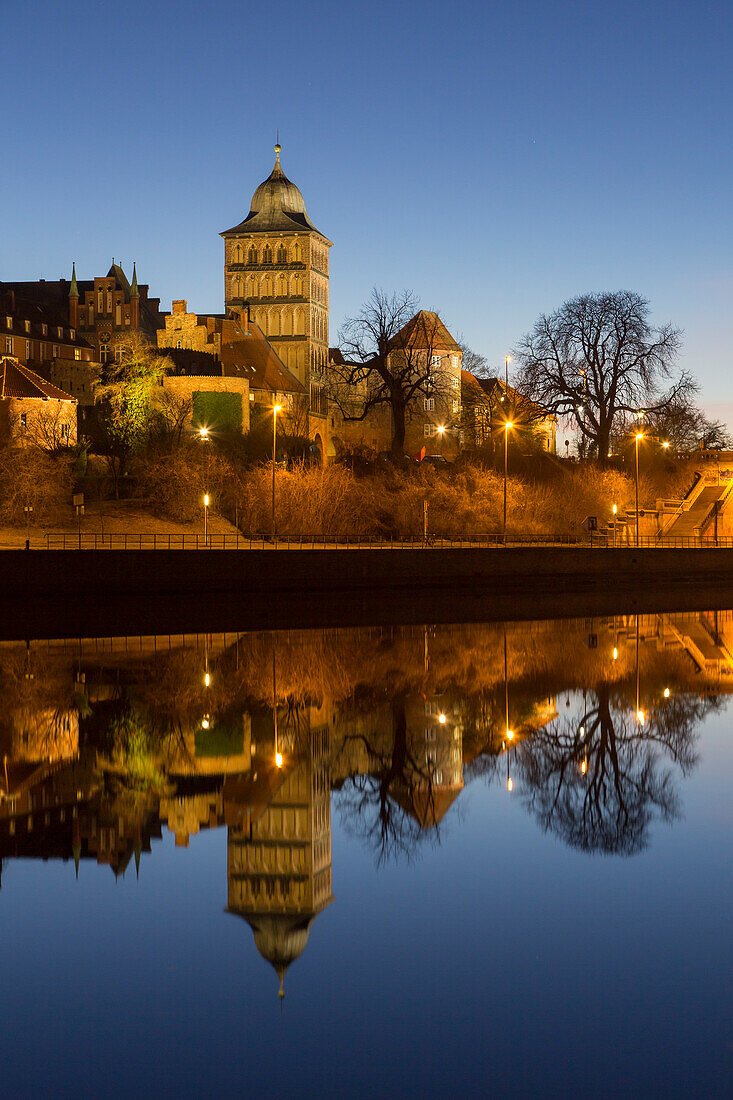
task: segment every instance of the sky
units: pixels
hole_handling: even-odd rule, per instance
[[[650,299],[654,323],[670,320],[686,334],[680,364],[699,377],[705,407],[733,423],[730,344],[733,284],[730,113],[733,94],[733,12],[729,3],[700,0],[534,0],[401,3],[395,0],[252,3],[247,0],[133,0],[123,3],[0,0],[2,85],[0,113],[2,140],[0,280],[68,277],[74,259],[80,278],[106,273],[113,257],[138,275],[167,310],[173,298],[185,298],[197,313],[223,309],[223,242],[218,234],[246,216],[253,191],[272,169],[278,127],[284,171],[302,190],[311,220],[335,244],[331,252],[331,343],[344,317],[357,311],[373,287],[414,290],[425,308],[438,309],[451,330],[497,366],[540,314],[581,292],[628,288]]]

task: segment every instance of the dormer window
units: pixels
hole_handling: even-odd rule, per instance
[[[48,333],[48,328],[47,324],[43,323],[41,327],[42,329],[42,333],[45,337]]]
[[[75,331],[73,328],[69,330],[70,339],[73,340],[75,339]]]
[[[8,329],[12,329],[13,325],[13,320],[11,316],[6,316],[6,326]]]
[[[57,326],[57,335],[59,339],[63,339],[63,329],[61,326]]]
[[[31,329],[31,324],[30,320],[25,320],[24,325],[26,333],[30,333]]]

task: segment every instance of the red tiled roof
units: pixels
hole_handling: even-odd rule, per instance
[[[306,390],[302,383],[286,368],[257,325],[250,322],[246,331],[238,339],[222,342],[221,358],[225,375],[237,375],[248,378],[251,390],[268,390],[274,392],[288,392],[298,394],[305,394]]]
[[[437,314],[431,311],[420,310],[396,335],[391,342],[390,346],[395,348],[408,347],[442,350],[447,350],[460,353],[460,347]]]
[[[5,357],[0,365],[0,397],[13,398],[30,398],[64,400],[76,403],[76,399],[47,381],[28,368],[23,366],[11,359]]]

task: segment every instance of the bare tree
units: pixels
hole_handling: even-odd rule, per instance
[[[550,315],[541,315],[531,332],[524,336],[515,353],[520,365],[515,379],[519,390],[554,413],[570,417],[580,435],[584,452],[595,453],[602,461],[608,456],[611,437],[625,419],[641,411],[652,416],[674,406],[688,407],[698,386],[687,372],[675,373],[674,367],[681,341],[681,331],[668,323],[653,329],[649,322],[649,302],[633,291],[619,291],[584,295],[568,301]]]
[[[644,419],[645,426],[661,440],[669,443],[672,451],[678,454],[689,453],[697,449],[723,449],[731,446],[731,435],[723,421],[709,419],[700,408],[690,403],[673,402],[668,406],[652,413]]]
[[[72,445],[72,421],[65,403],[49,399],[28,415],[25,436],[30,443],[49,455],[56,455],[68,452]],[[73,428],[74,442],[76,434],[76,426],[74,422]],[[75,418],[75,408],[70,415]]]
[[[390,409],[392,416],[392,454],[400,457],[403,452],[407,420],[416,412],[420,399],[433,398],[438,406],[444,402],[448,408],[451,377],[444,364],[445,329],[436,312],[417,311],[418,301],[411,291],[389,294],[375,287],[359,314],[346,320],[339,334],[340,357],[330,365],[329,389],[331,399],[346,421],[363,421],[376,409]]]
[[[170,438],[175,446],[180,446],[186,429],[190,423],[193,411],[193,397],[189,394],[178,394],[164,390],[158,404],[162,425],[165,432]]]
[[[462,368],[478,378],[490,377],[492,372],[487,359],[484,355],[475,351],[469,346],[462,335],[458,337],[457,341],[462,353]]]

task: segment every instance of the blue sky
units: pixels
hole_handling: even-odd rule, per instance
[[[136,259],[140,276],[168,309],[172,298],[185,297],[197,312],[222,309],[223,243],[217,234],[246,215],[252,193],[272,167],[275,129],[279,126],[285,171],[303,191],[311,218],[331,240],[331,342],[344,315],[357,310],[373,285],[416,291],[427,308],[438,308],[451,328],[496,364],[542,312],[583,291],[631,287],[651,299],[655,321],[671,320],[685,330],[684,364],[700,378],[705,404],[733,420],[729,346],[733,287],[730,110],[733,93],[733,15],[729,3],[651,1],[533,0],[437,3],[251,2],[166,0],[120,4],[1,0],[3,90],[0,109],[5,156],[0,181],[3,221],[0,279],[59,278],[76,259],[79,276],[99,275],[115,257],[127,267]]]

